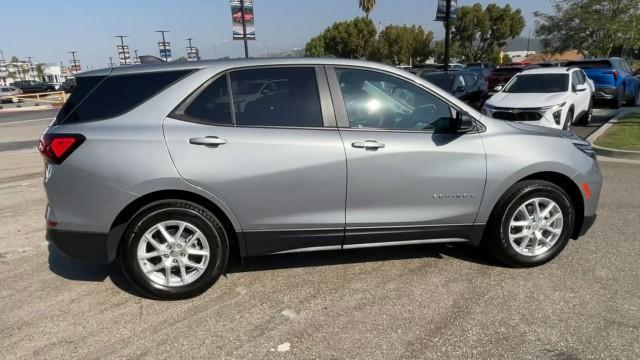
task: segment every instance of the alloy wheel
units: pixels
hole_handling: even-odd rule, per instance
[[[513,249],[520,254],[527,256],[537,256],[545,253],[551,249],[561,236],[563,228],[563,214],[561,209],[553,200],[546,198],[534,198],[524,203],[516,210],[509,223],[509,241]]]
[[[194,282],[202,275],[207,267],[211,255],[208,241],[201,231],[196,227],[188,222],[170,220],[172,221],[164,221],[153,226],[143,235],[138,245],[137,252],[138,263],[145,276],[155,284],[171,287],[183,286]]]

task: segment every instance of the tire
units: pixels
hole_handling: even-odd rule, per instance
[[[571,131],[571,127],[574,119],[574,112],[572,109],[568,111],[565,121],[563,125],[563,130],[570,131]]]
[[[622,105],[622,95],[619,90],[618,93],[618,95],[613,99],[610,102],[610,108],[613,109],[619,109]]]
[[[591,100],[587,111],[584,115],[582,115],[578,122],[579,125],[586,126],[590,124],[593,116],[593,100]]]
[[[124,273],[131,283],[142,293],[151,298],[167,300],[187,299],[201,294],[211,287],[223,273],[227,264],[229,253],[228,238],[222,222],[206,209],[194,203],[177,200],[168,200],[150,205],[137,214],[128,226],[119,250],[119,260]],[[139,259],[139,255],[145,253],[150,256],[145,259]],[[167,241],[166,233],[173,242]]]
[[[510,188],[497,204],[488,224],[489,228],[485,235],[484,244],[493,256],[506,265],[513,267],[533,267],[547,263],[557,256],[567,244],[571,236],[575,220],[575,211],[568,195],[563,189],[552,183],[540,180],[521,181]],[[540,223],[534,223],[535,227],[528,229],[524,226],[514,226],[524,217],[530,212],[535,214],[534,210],[535,206],[531,205],[533,209],[529,210],[529,205],[536,200],[543,210],[553,202],[556,206],[550,211],[547,220],[553,220],[551,226],[559,233],[554,235],[548,230],[540,230],[540,236],[551,236],[554,240],[546,243],[538,238],[537,232],[540,228]],[[534,238],[521,237],[512,239],[513,235],[517,235],[524,232],[531,233]],[[550,219],[558,213],[562,214],[557,219]],[[525,204],[527,214],[520,211]],[[559,223],[562,229],[556,228]],[[520,248],[525,240],[524,248]],[[516,230],[515,234],[510,230]]]

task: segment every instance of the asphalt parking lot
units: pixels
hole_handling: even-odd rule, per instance
[[[43,214],[46,202],[42,187],[42,160],[31,144],[49,121],[46,113],[0,117],[0,234],[0,346],[3,359],[64,359],[73,358],[102,359],[138,358],[343,359],[440,359],[444,358],[521,359],[640,359],[640,282],[638,276],[640,229],[640,165],[610,161],[600,161],[605,180],[597,222],[586,237],[572,242],[558,258],[543,267],[524,270],[506,269],[473,249],[462,246],[431,245],[259,257],[232,266],[228,274],[204,295],[188,301],[160,302],[140,298],[131,289],[116,266],[89,265],[66,259],[45,242]],[[598,128],[597,122],[591,128],[573,128],[582,137]],[[605,111],[595,119],[604,123],[612,114]],[[11,148],[7,144],[20,142],[25,144]]]

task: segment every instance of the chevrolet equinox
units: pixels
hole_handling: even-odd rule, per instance
[[[587,142],[566,131],[489,118],[421,78],[390,66],[360,61],[306,58],[302,59],[264,59],[143,65],[94,70],[77,75],[76,89],[40,139],[39,149],[45,160],[44,184],[49,202],[46,211],[47,239],[68,257],[106,264],[118,259],[128,279],[146,296],[164,299],[189,298],[205,292],[224,273],[230,253],[244,257],[291,252],[347,249],[396,245],[454,242],[485,246],[499,261],[516,268],[540,265],[558,256],[570,239],[582,236],[594,222],[603,179],[592,149]]]

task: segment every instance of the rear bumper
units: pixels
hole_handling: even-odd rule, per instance
[[[46,233],[47,240],[60,250],[64,255],[73,259],[95,263],[100,263],[107,264],[111,262],[115,256],[115,249],[110,243],[108,234],[62,230],[51,228],[47,228]]]
[[[617,98],[618,94],[618,92],[617,88],[596,88],[596,89],[593,94],[593,98],[596,99],[604,99],[609,100]]]

